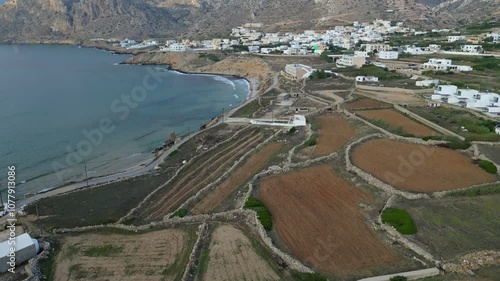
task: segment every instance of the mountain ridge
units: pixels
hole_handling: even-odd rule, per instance
[[[324,29],[343,22],[372,20],[378,18],[403,21],[412,24],[424,26],[451,26],[461,19],[460,14],[477,6],[480,13],[485,16],[483,4],[491,11],[497,9],[500,0],[449,0],[445,1],[435,0],[351,0],[250,0],[246,1],[238,0],[12,0],[0,6],[0,41],[21,42],[36,40],[41,41],[120,37],[142,38],[187,37],[198,38],[212,36],[226,36],[232,28],[247,22],[263,22],[272,31],[296,30],[313,28]]]

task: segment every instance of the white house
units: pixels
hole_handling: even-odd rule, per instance
[[[451,70],[464,71],[471,71],[474,69],[470,66],[462,65],[453,65],[452,60],[446,59],[439,59],[433,58],[428,60],[428,62],[423,64],[423,68],[425,69],[438,70],[447,71]]]
[[[454,36],[448,36],[448,42],[451,43],[458,41],[462,41],[466,40],[466,37],[462,35],[456,35]]]
[[[368,52],[364,51],[355,51],[354,54],[354,56],[361,57],[365,57],[365,58],[369,57]]]
[[[421,81],[416,81],[416,86],[423,87],[429,87],[433,85],[437,85],[439,84],[439,80],[423,80]]]
[[[370,76],[357,76],[356,78],[356,82],[378,82],[379,80],[379,78],[378,77]]]
[[[186,51],[186,45],[181,43],[174,43],[169,45],[168,50],[172,52],[182,52]]]
[[[369,53],[371,53],[375,51],[379,52],[382,51],[387,51],[391,49],[391,46],[390,46],[386,44],[363,44],[362,47],[365,47],[365,51],[366,51]]]
[[[37,239],[32,239],[28,233],[25,233],[15,237],[15,247],[13,245],[9,244],[9,240],[0,243],[0,273],[5,272],[12,267],[8,264],[11,260],[12,253],[10,248],[15,248],[13,254],[15,255],[15,264],[18,265],[36,256],[39,251],[39,245]]]
[[[306,79],[316,70],[309,66],[301,64],[288,64],[287,66],[286,64],[284,71],[282,72],[285,76],[295,80],[301,80]]]
[[[366,58],[364,57],[359,57],[352,55],[344,55],[339,59],[337,61],[337,65],[342,66],[353,66],[358,68],[362,66],[366,63]]]
[[[470,53],[483,53],[484,51],[482,45],[462,45],[461,47],[461,51],[463,52]]]
[[[396,51],[381,51],[379,52],[378,53],[378,57],[379,59],[388,60],[394,60],[399,58],[399,53]]]
[[[439,85],[436,89],[434,93],[430,99],[473,109],[477,110],[496,116],[500,116],[500,95],[495,93],[487,92],[479,92],[478,90],[468,89],[459,89],[453,85]]]
[[[497,125],[495,129],[495,132],[498,134],[500,134],[500,125]]]

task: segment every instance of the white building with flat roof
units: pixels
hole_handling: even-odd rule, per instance
[[[467,53],[483,53],[484,51],[482,45],[462,45],[461,47],[461,51]]]
[[[363,66],[366,62],[366,58],[364,57],[359,57],[352,55],[343,55],[342,57],[337,60],[337,65],[340,66],[345,66],[349,67],[353,66],[359,68]]]
[[[7,272],[11,265],[10,265],[12,253],[15,255],[15,265],[18,265],[36,256],[39,251],[39,245],[37,240],[32,238],[27,232],[16,237],[13,241],[15,241],[15,244],[9,244],[9,240],[0,243],[0,273]],[[13,249],[15,251],[10,251]]]
[[[468,72],[466,71],[471,71],[474,69],[470,66],[462,65],[453,65],[452,60],[446,59],[442,59],[432,58],[434,59],[429,59],[429,61],[428,62],[423,64],[423,69],[436,70],[449,71],[454,70]]]
[[[487,92],[481,92],[477,90],[471,89],[459,89],[453,85],[438,85],[434,93],[431,97],[432,100],[440,101],[446,103],[473,109],[487,113],[494,116],[500,116],[500,95],[495,93]]]
[[[396,51],[382,51],[378,52],[378,58],[384,60],[395,60],[399,58],[399,53]]]
[[[460,35],[455,35],[453,36],[448,36],[448,42],[451,43],[458,41],[464,41],[466,40],[466,36]]]

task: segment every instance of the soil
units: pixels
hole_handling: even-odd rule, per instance
[[[203,277],[203,280],[226,280],[230,281],[235,280],[280,280],[279,276],[265,260],[260,256],[257,253],[249,238],[240,230],[230,225],[223,225],[218,227],[214,230],[213,237],[209,247],[209,258],[207,270]]]
[[[367,224],[357,205],[362,202],[367,203],[371,201],[368,195],[359,190],[334,173],[328,165],[322,165],[267,178],[262,180],[260,187],[260,198],[272,213],[275,230],[278,236],[295,256],[315,269],[327,274],[346,275],[375,266],[384,265],[396,262],[400,259],[390,247],[376,237]]]
[[[379,101],[367,98],[361,98],[361,99],[354,101],[355,102],[345,104],[346,109],[364,109],[379,108],[383,108],[392,107],[392,105]]]
[[[183,272],[167,271],[168,268],[178,262],[181,254],[187,250],[188,233],[182,230],[170,229],[137,235],[131,234],[82,234],[78,236],[72,236],[65,238],[61,250],[56,259],[55,281],[78,280],[108,280],[112,281],[143,280],[173,280],[182,276]],[[93,255],[86,252],[97,247],[109,247],[111,246],[121,250],[114,253],[108,253],[92,251]]]
[[[312,153],[312,156],[317,157],[328,155],[334,152],[343,146],[356,136],[355,132],[345,120],[340,117],[336,116],[321,116],[316,119],[320,124],[320,131],[319,136],[317,140],[317,144]]]
[[[489,174],[473,163],[471,159],[453,150],[445,148],[419,145],[389,140],[372,140],[363,144],[355,149],[352,155],[353,163],[363,170],[373,175],[377,178],[398,188],[409,191],[416,192],[429,192],[442,191],[465,188],[470,186],[496,181],[496,176]]]
[[[270,143],[262,148],[262,149],[245,161],[245,163],[241,166],[227,179],[223,182],[214,190],[210,193],[193,208],[192,213],[195,214],[207,213],[212,211],[218,207],[226,198],[240,186],[250,179],[253,175],[257,173],[262,169],[263,169],[265,164],[283,145],[282,143]]]
[[[377,110],[359,111],[356,113],[370,120],[382,120],[389,124],[392,129],[396,129],[399,127],[403,128],[404,133],[412,134],[416,136],[433,136],[439,134],[431,129],[417,122],[394,110],[390,109],[383,109],[381,110]]]

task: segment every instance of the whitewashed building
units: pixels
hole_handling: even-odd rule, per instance
[[[471,89],[459,89],[453,85],[439,85],[436,89],[434,93],[431,97],[432,100],[439,101],[446,103],[473,109],[481,111],[489,114],[495,116],[500,116],[500,95],[495,93],[487,92],[481,92],[477,90]]]
[[[466,36],[460,35],[455,35],[453,36],[448,36],[448,42],[451,43],[458,41],[464,41],[466,40]]]
[[[378,54],[378,58],[384,60],[395,60],[399,58],[399,53],[396,51],[380,51]]]
[[[356,78],[356,82],[378,82],[379,80],[379,78],[374,76],[357,76]]]
[[[363,66],[366,62],[366,58],[364,57],[359,57],[352,55],[344,55],[339,59],[337,61],[337,65],[340,66],[345,66],[349,67],[352,66],[359,68]]]
[[[284,70],[282,73],[287,77],[296,80],[301,80],[306,79],[316,70],[309,66],[301,64],[289,64],[287,65],[286,65]]]
[[[416,86],[421,87],[429,87],[434,85],[435,86],[439,84],[439,80],[422,80],[420,81],[416,81]]]
[[[182,52],[186,51],[186,45],[181,43],[173,43],[168,46],[168,51],[175,52]]]
[[[468,71],[472,71],[474,69],[470,66],[462,65],[453,65],[452,60],[446,59],[442,59],[432,58],[434,59],[429,59],[429,61],[428,62],[423,64],[423,68],[425,69],[436,70],[449,71],[454,70],[466,72]]]
[[[470,53],[483,53],[484,51],[482,45],[462,45],[461,47],[461,51],[463,52]]]
[[[15,264],[18,265],[36,256],[39,251],[39,245],[37,239],[32,239],[28,233],[25,233],[15,237],[15,245],[10,245],[8,240],[0,243],[0,273],[5,272],[12,267],[8,264],[11,260],[11,257],[8,255],[12,255],[11,248],[14,248]]]

